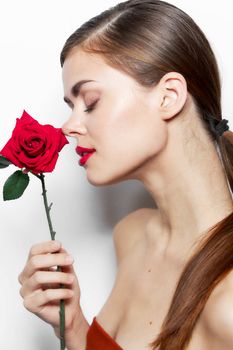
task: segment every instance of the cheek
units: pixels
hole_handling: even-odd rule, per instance
[[[99,132],[100,140],[99,138],[100,153],[106,160],[109,163],[114,164],[117,166],[127,166],[129,167],[137,165],[149,158],[159,153],[164,147],[167,135],[164,123],[152,121],[148,116],[147,122],[144,117],[134,114],[132,119],[132,114],[128,115],[125,114],[125,118],[119,119],[117,123],[103,127]]]
[[[119,128],[117,129],[113,129],[106,134],[102,133],[102,140],[98,148],[97,144],[98,151],[92,161],[90,158],[89,166],[87,166],[87,178],[89,182],[95,186],[111,185],[129,179],[134,179],[138,178],[138,170],[141,169],[143,173],[143,166],[147,164],[151,161],[154,162],[166,143],[166,132],[160,130],[159,132],[151,129],[147,132],[134,128],[134,132],[130,132]]]
[[[97,150],[95,165],[92,170],[100,176],[110,174],[120,175],[129,172],[134,168],[140,166],[144,162],[159,153],[166,141],[166,136],[165,123],[163,122],[153,114],[148,113],[148,109],[141,103],[135,103],[135,98],[133,101],[125,100],[112,104],[93,119],[89,126],[90,135]],[[91,171],[91,165],[90,166],[90,174],[94,175]],[[94,157],[93,164],[94,166]]]

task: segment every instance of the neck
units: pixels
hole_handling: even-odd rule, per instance
[[[157,248],[159,243],[160,250],[186,256],[195,242],[212,226],[230,214],[233,210],[233,202],[230,190],[223,166],[220,157],[214,144],[210,142],[203,147],[204,144],[200,142],[202,149],[193,153],[193,159],[188,158],[182,147],[182,143],[176,142],[176,146],[171,148],[171,153],[168,145],[165,152],[160,159],[156,158],[153,165],[153,159],[141,178],[146,188],[153,198],[157,209],[154,217],[148,226],[147,235],[148,247]],[[160,227],[160,233],[158,236],[158,227]],[[176,154],[173,153],[176,148]],[[182,158],[182,162],[178,160]]]

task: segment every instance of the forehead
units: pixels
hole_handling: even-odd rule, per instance
[[[102,57],[99,55],[91,53],[88,53],[84,51],[80,48],[73,48],[66,58],[63,65],[63,75],[69,72],[70,69],[80,71],[91,69],[98,66],[107,65],[104,61]]]
[[[108,75],[111,73],[113,74],[114,69],[109,66],[100,55],[88,53],[79,48],[74,48],[68,55],[64,63],[62,71],[62,75],[64,84],[68,85],[73,82],[78,80],[89,79],[94,79],[98,80],[99,77],[103,77]]]
[[[118,69],[114,68],[107,63],[101,55],[96,54],[92,53],[88,53],[84,51],[80,48],[74,48],[68,55],[64,63],[62,71],[62,76],[63,80],[64,90],[69,95],[70,90],[74,84],[81,80],[95,80],[101,83],[105,84],[109,87],[114,83],[120,84],[121,86],[128,85],[128,84],[132,86],[135,84],[135,80],[125,73]]]

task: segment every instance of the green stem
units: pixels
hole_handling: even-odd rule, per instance
[[[44,175],[42,174],[40,174],[39,177],[41,181],[42,185],[42,194],[44,202],[44,205],[45,209],[50,232],[51,238],[53,241],[55,238],[56,233],[53,229],[51,218],[50,216],[51,204],[50,205],[50,206],[48,205],[47,194],[46,195],[47,191],[45,185]]]
[[[51,239],[54,240],[55,238],[56,233],[53,228],[50,213],[52,205],[52,203],[48,206],[47,191],[45,185],[44,174],[42,173],[39,175],[35,175],[41,180],[42,188],[42,194],[44,202],[44,205],[46,213]],[[66,347],[65,342],[65,303],[63,299],[61,299],[60,302],[59,318],[60,320],[60,350],[65,350]],[[61,267],[57,265],[57,271],[61,271]],[[64,288],[64,284],[60,284],[60,288]]]

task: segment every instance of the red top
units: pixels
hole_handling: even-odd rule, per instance
[[[98,322],[97,323],[96,317],[94,317],[87,334],[87,341],[86,350],[123,350],[115,341],[101,326]]]

